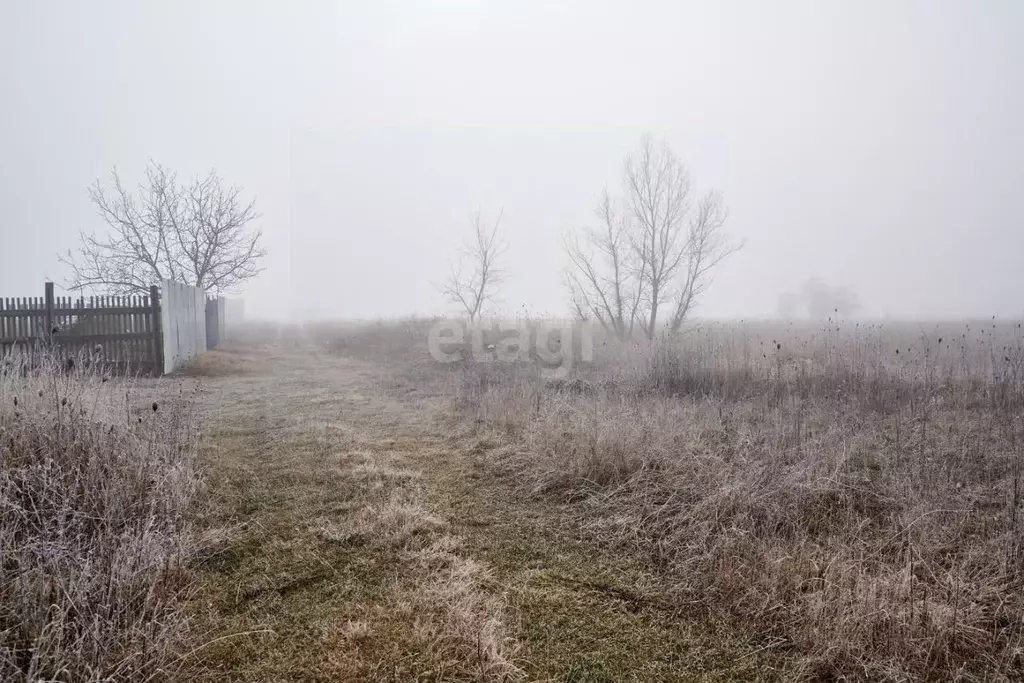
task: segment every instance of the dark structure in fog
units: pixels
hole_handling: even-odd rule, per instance
[[[861,309],[856,293],[850,287],[830,285],[819,278],[811,278],[805,282],[797,293],[787,292],[780,295],[778,305],[778,315],[785,319],[801,318],[824,319],[831,317],[854,317]]]

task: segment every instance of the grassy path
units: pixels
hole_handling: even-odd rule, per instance
[[[209,427],[203,454],[209,485],[199,510],[207,547],[197,571],[199,590],[191,605],[199,647],[190,661],[189,678],[198,681],[712,681],[772,679],[753,645],[720,627],[699,623],[671,604],[661,578],[639,560],[602,546],[580,529],[570,511],[548,501],[529,498],[487,464],[490,445],[453,432],[440,418],[444,402],[369,362],[321,353],[305,339],[285,337],[273,344],[214,353],[202,381]]]
[[[518,624],[516,635],[522,647],[522,662],[530,680],[613,682],[618,681],[700,681],[775,680],[771,675],[757,673],[763,663],[752,653],[755,649],[722,626],[688,618],[686,612],[672,602],[662,578],[635,557],[598,544],[589,533],[579,527],[576,514],[569,508],[524,495],[509,478],[494,474],[486,462],[485,447],[454,452],[441,467],[428,468],[428,499],[432,508],[446,511],[452,521],[452,531],[462,537],[466,551],[492,567]]]

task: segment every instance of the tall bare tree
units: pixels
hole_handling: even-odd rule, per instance
[[[648,136],[643,139],[638,150],[625,159],[623,179],[624,210],[617,214],[606,191],[596,209],[604,227],[570,235],[565,248],[569,263],[567,279],[577,315],[584,309],[621,337],[628,336],[637,325],[649,339],[654,337],[662,323],[677,333],[712,279],[714,268],[743,245],[730,240],[723,230],[727,215],[720,195],[713,190],[698,200],[694,211],[692,186],[687,168],[666,143],[657,144]],[[662,308],[668,306],[668,316],[662,316]]]
[[[491,227],[486,226],[479,211],[472,216],[473,234],[464,246],[458,263],[452,264],[450,273],[440,289],[450,302],[460,305],[473,322],[478,320],[482,313],[484,304],[493,300],[498,288],[502,284],[504,273],[500,262],[508,248],[499,231],[502,214],[501,212]],[[464,258],[470,262],[468,268],[463,262]]]
[[[741,248],[744,243],[731,240],[722,232],[728,213],[718,192],[712,190],[700,200],[695,213],[687,224],[686,247],[681,270],[683,278],[677,282],[673,308],[669,324],[670,331],[674,333],[679,331],[696,301],[713,280],[713,272],[720,263]]]
[[[595,210],[601,224],[598,229],[585,228],[581,231],[568,233],[564,239],[564,248],[569,261],[566,279],[572,298],[574,312],[579,319],[594,318],[620,338],[625,338],[632,334],[640,301],[640,279],[631,276],[637,264],[632,251],[630,218],[624,211],[615,211],[610,194],[605,190]]]
[[[686,254],[686,243],[682,228],[691,200],[691,187],[689,175],[684,165],[665,143],[657,146],[649,136],[644,138],[637,152],[626,157],[624,179],[626,197],[635,225],[631,240],[636,260],[639,265],[636,274],[642,296],[642,306],[639,324],[649,338],[655,334],[660,306],[671,297],[672,283]]]
[[[228,291],[263,271],[259,264],[266,253],[261,243],[261,231],[249,229],[248,224],[258,218],[253,200],[243,200],[241,188],[225,186],[214,171],[185,185],[179,184],[176,175],[159,164],[149,163],[147,178],[134,192],[124,186],[116,169],[111,173],[112,189],[104,188],[98,180],[89,190],[90,199],[109,228],[106,234],[82,233],[76,252],[69,250],[58,258],[72,269],[68,285],[72,289],[93,289],[118,294],[148,292],[151,285],[165,278],[219,292]]]

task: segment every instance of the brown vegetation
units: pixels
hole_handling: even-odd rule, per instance
[[[10,359],[0,359],[0,680],[9,682],[66,681],[159,681],[180,659],[186,626],[181,607],[188,587],[187,563],[193,549],[184,514],[199,483],[194,457],[195,427],[187,402],[178,396],[169,401],[126,379],[104,377],[95,367],[52,362],[42,369],[24,367]]]
[[[196,397],[213,419],[202,449],[210,485],[197,510],[208,547],[193,566],[183,510],[197,483],[190,453],[192,419],[161,401],[154,413],[146,385],[106,382],[96,374],[9,372],[0,382],[0,429],[3,435],[3,676],[5,680],[155,680],[169,672],[202,680],[624,680],[1019,680],[1022,674],[1021,412],[1024,407],[1024,336],[1016,324],[854,325],[705,324],[669,341],[597,339],[595,360],[558,379],[545,378],[535,362],[437,364],[426,353],[427,320],[398,323],[263,330],[195,366],[208,388]],[[198,583],[189,603],[192,633],[185,646],[180,601],[190,573]]]
[[[1022,638],[1024,559],[1021,500],[1021,412],[1024,405],[1024,342],[1019,325],[989,323],[930,325],[925,333],[908,325],[831,325],[818,329],[771,325],[706,325],[678,339],[649,345],[602,341],[596,362],[557,382],[545,382],[532,365],[464,363],[455,402],[475,424],[517,445],[515,455],[503,457],[537,494],[570,500],[596,536],[646,553],[675,581],[675,600],[692,612],[742,620],[763,634],[764,646],[788,653],[799,663],[797,678],[877,680],[1018,680],[1023,673]]]
[[[204,437],[202,455],[211,493],[199,505],[200,525],[208,538],[219,540],[217,549],[196,566],[198,591],[191,603],[199,645],[189,663],[192,680],[385,681],[513,681],[522,678],[513,659],[516,641],[505,624],[502,590],[492,582],[487,566],[464,553],[446,518],[424,502],[421,462],[436,461],[445,450],[428,405],[401,403],[378,393],[386,363],[371,366],[321,354],[300,329],[248,330],[243,375],[206,372],[213,428]],[[343,336],[336,327],[337,343],[324,347],[344,350]]]

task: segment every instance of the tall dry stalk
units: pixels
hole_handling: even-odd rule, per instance
[[[185,565],[192,550],[184,513],[199,483],[195,458],[195,425],[185,397],[155,401],[131,380],[106,377],[82,358],[74,366],[52,360],[42,368],[28,368],[10,358],[0,360],[0,680],[12,682],[65,681],[145,681],[161,679],[177,657],[186,625],[180,606],[189,581]]]
[[[944,323],[922,332],[920,326],[831,322],[826,326],[701,324],[682,339],[647,345],[618,344],[610,337],[591,366],[579,366],[573,379],[545,383],[529,365],[499,368],[469,364],[462,368],[458,404],[479,428],[492,429],[519,444],[513,463],[534,491],[579,501],[578,514],[593,518],[592,528],[612,540],[650,554],[673,580],[689,613],[715,614],[744,622],[771,643],[791,649],[798,674],[809,679],[1010,681],[1024,678],[1023,534],[1018,523],[1021,501],[1021,430],[1024,417],[1024,355],[1017,323]]]

